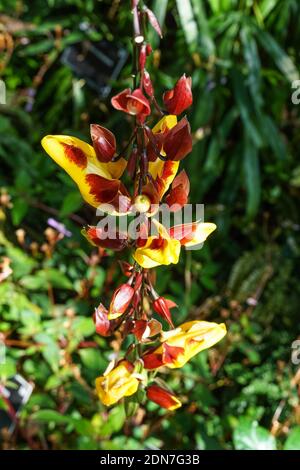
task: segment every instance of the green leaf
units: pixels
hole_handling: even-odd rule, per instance
[[[79,351],[79,354],[83,364],[86,367],[94,370],[99,372],[105,368],[106,363],[103,357],[103,353],[99,350],[94,348],[84,348]]]
[[[32,419],[33,419],[38,421],[50,423],[51,422],[57,424],[68,424],[72,421],[70,417],[62,415],[62,414],[54,410],[40,410],[34,413],[33,412]]]
[[[296,426],[291,430],[287,439],[284,445],[284,450],[300,450],[300,426]]]
[[[16,372],[16,363],[13,359],[9,357],[5,357],[5,361],[4,363],[0,363],[0,379],[6,379],[13,376]]]
[[[196,0],[192,0],[192,4],[197,22],[199,27],[199,36],[200,46],[202,50],[201,52],[207,57],[215,54],[215,45],[212,39],[212,37],[207,19],[205,10],[202,1]]]
[[[253,35],[253,31],[248,26],[244,26],[241,31],[240,35],[243,48],[243,52],[246,63],[248,67],[248,84],[251,92],[252,98],[259,109],[263,102],[261,94],[261,84],[260,75],[261,65],[256,42]]]
[[[74,191],[67,194],[63,201],[62,206],[59,213],[60,217],[64,217],[70,214],[71,213],[75,212],[81,207],[82,203],[82,197],[79,191]]]
[[[41,344],[41,348],[42,354],[45,360],[50,366],[54,372],[57,372],[59,368],[59,363],[61,358],[60,353],[60,349],[57,343],[54,338],[46,333],[40,333],[34,336],[35,341]]]
[[[13,225],[18,226],[24,218],[28,211],[29,207],[28,203],[23,199],[16,199],[14,202],[13,206],[12,211],[11,210]]]
[[[255,216],[258,210],[260,202],[260,194],[261,190],[260,177],[260,173],[258,151],[251,141],[246,135],[244,142],[243,160],[244,166],[244,176],[246,184],[247,194],[247,200],[246,213],[247,217],[251,218]]]
[[[191,51],[193,53],[196,49],[198,34],[198,27],[194,15],[190,0],[176,0],[177,7],[181,23],[185,37],[187,43]]]
[[[125,413],[124,406],[116,406],[109,413],[107,421],[102,425],[101,430],[100,432],[101,436],[108,436],[122,429],[124,423],[126,419],[126,415]]]
[[[257,28],[256,33],[258,40],[262,46],[269,54],[273,59],[279,69],[286,78],[291,82],[299,79],[299,74],[297,69],[292,60],[289,56],[281,47],[276,41],[268,32],[261,30]]]
[[[59,289],[63,289],[72,290],[73,286],[72,282],[66,277],[66,275],[57,269],[53,268],[49,268],[47,269],[38,271],[33,275],[24,276],[20,282],[22,285],[24,287],[31,290],[48,290],[49,284],[53,287]]]
[[[242,420],[235,429],[233,434],[233,438],[234,446],[236,450],[276,450],[276,441],[274,437],[265,428],[258,426],[257,422],[250,422],[246,420]]]
[[[263,143],[260,133],[252,119],[252,111],[254,111],[253,107],[250,100],[248,92],[244,84],[244,78],[242,74],[235,69],[232,73],[233,82],[234,86],[234,93],[235,97],[240,113],[243,123],[245,129],[256,147],[261,147]]]

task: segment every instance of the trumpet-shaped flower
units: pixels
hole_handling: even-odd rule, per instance
[[[155,369],[163,365],[172,368],[179,368],[185,365],[190,359],[203,350],[211,347],[219,341],[225,336],[226,332],[225,324],[219,324],[211,322],[201,321],[192,321],[183,324],[177,328],[161,334],[161,345],[143,356],[145,369]]]
[[[180,256],[181,246],[191,247],[192,246],[201,245],[212,232],[216,229],[216,225],[212,223],[194,223],[175,226],[168,231],[154,219],[153,221],[158,229],[158,235],[151,236],[142,244],[137,248],[133,256],[137,263],[144,268],[152,268],[161,265],[177,264]]]
[[[172,238],[179,240],[181,245],[186,247],[190,247],[202,244],[207,238],[217,227],[214,223],[196,222],[192,223],[174,226],[169,229],[169,233]]]
[[[137,89],[132,92],[130,88],[124,90],[112,98],[111,101],[112,106],[116,109],[132,115],[135,115],[144,117],[150,114],[151,110],[149,102],[142,92],[141,89]]]
[[[96,388],[99,398],[104,405],[109,406],[114,404],[124,397],[132,395],[137,391],[139,384],[138,379],[133,375],[134,369],[133,364],[126,360],[123,360],[114,368],[106,374],[96,379]]]
[[[115,162],[103,162],[99,160],[93,147],[87,143],[75,137],[60,135],[48,135],[42,139],[42,145],[51,158],[67,172],[77,185],[85,201],[94,207],[98,207],[105,203],[112,203],[120,195],[126,198],[122,185],[119,179],[123,172],[126,166],[126,161],[122,158]]]

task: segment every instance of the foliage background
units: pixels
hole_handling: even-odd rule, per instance
[[[164,38],[160,41],[150,32],[155,47],[153,73],[157,91],[170,87],[184,71],[193,77],[194,104],[190,116],[196,143],[193,152],[183,163],[191,179],[192,192],[191,201],[206,203],[206,219],[217,223],[218,230],[201,251],[185,252],[179,265],[169,269],[158,269],[158,289],[177,302],[176,323],[195,318],[225,321],[229,331],[227,338],[209,353],[203,352],[182,369],[172,371],[167,380],[183,399],[184,407],[175,413],[167,413],[150,403],[133,418],[126,420],[122,405],[107,411],[98,401],[94,393],[94,378],[104,370],[117,341],[111,344],[95,335],[91,315],[97,303],[108,299],[113,287],[122,277],[116,257],[97,253],[79,234],[82,223],[92,223],[94,214],[82,201],[73,183],[41,150],[40,138],[47,133],[69,133],[88,139],[88,122],[102,123],[126,140],[129,124],[120,113],[112,112],[109,100],[103,100],[59,60],[63,51],[69,44],[85,40],[118,42],[130,51],[131,19],[128,1],[66,0],[0,0],[0,37],[6,39],[1,77],[6,83],[8,99],[0,114],[1,210],[0,255],[9,257],[13,273],[0,284],[0,331],[6,346],[6,362],[0,365],[0,379],[3,384],[17,371],[35,385],[33,395],[21,414],[13,436],[2,435],[2,448],[35,449],[116,449],[120,448],[237,449],[300,449],[299,369],[291,363],[291,346],[299,335],[299,188],[300,184],[299,149],[299,107],[291,102],[291,82],[299,78],[299,70],[300,6],[298,0],[155,0],[146,3],[156,11],[163,26]],[[49,231],[45,234],[48,216],[53,216],[68,227],[73,234],[49,248]],[[117,81],[113,85],[113,94],[130,83],[130,57]]]

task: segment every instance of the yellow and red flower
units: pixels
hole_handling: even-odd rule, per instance
[[[115,162],[107,162],[99,161],[94,148],[87,143],[75,137],[60,135],[48,135],[42,139],[42,145],[51,158],[67,172],[77,185],[85,201],[94,207],[98,208],[101,204],[108,203],[112,204],[121,196],[125,205],[130,203],[127,192],[119,179],[123,173],[126,167],[126,160],[122,158]]]
[[[109,406],[115,404],[124,397],[130,396],[137,392],[139,381],[134,375],[134,365],[126,360],[122,360],[117,366],[107,373],[96,379],[96,388],[99,398],[104,405]]]
[[[191,321],[183,324],[177,328],[161,334],[161,344],[156,348],[147,352],[143,357],[144,365],[146,369],[156,369],[162,366],[173,368],[179,368],[185,365],[190,359],[203,350],[211,347],[219,341],[225,336],[226,332],[225,324],[219,324],[211,322],[201,321]]]
[[[151,236],[144,240],[141,240],[133,256],[136,262],[141,266],[148,269],[162,265],[177,264],[180,256],[181,246],[189,247],[202,244],[211,233],[216,229],[216,225],[212,223],[199,223],[195,222],[190,224],[185,224],[173,227],[168,231],[159,223],[155,220],[152,220],[158,229],[158,235]]]
[[[147,398],[157,404],[161,407],[171,411],[177,409],[183,405],[178,398],[171,392],[166,389],[154,384],[148,387],[146,392]]]

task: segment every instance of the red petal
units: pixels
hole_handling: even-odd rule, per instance
[[[128,112],[127,109],[127,103],[128,99],[127,96],[130,95],[131,91],[131,90],[129,87],[118,94],[114,96],[111,100],[111,103],[114,108],[121,111]]]
[[[172,188],[169,194],[166,198],[166,202],[170,207],[174,206],[172,212],[178,210],[186,204],[188,200],[188,196],[190,188],[190,185],[188,177],[185,171],[183,169],[175,178],[172,184]]]
[[[148,399],[149,399],[157,404],[163,408],[167,409],[171,409],[175,406],[178,405],[178,401],[172,393],[167,390],[160,387],[156,385],[152,385],[147,388],[147,395]]]
[[[177,161],[183,159],[187,154],[191,152],[192,148],[192,139],[190,127],[187,118],[183,118],[180,122],[170,130],[169,130],[165,136],[164,145],[164,150],[167,156],[167,160]]]
[[[156,312],[157,313],[163,318],[174,328],[174,325],[171,317],[171,313],[165,299],[162,297],[158,297],[153,303],[153,307]]]
[[[134,323],[134,328],[133,326],[132,332],[136,337],[139,340],[137,341],[141,341],[143,339],[143,335],[147,327],[148,323],[146,320],[136,320]]]
[[[192,239],[192,234],[196,231],[197,227],[197,222],[192,222],[194,223],[184,224],[174,226],[169,229],[169,233],[171,237],[180,241],[181,245],[183,245]]]
[[[85,179],[90,188],[90,193],[94,196],[96,200],[99,204],[103,203],[107,203],[113,200],[116,196],[119,190],[120,184],[119,180],[109,180],[101,176],[94,174],[87,174]]]
[[[162,355],[161,354],[157,354],[153,352],[154,353],[149,353],[145,355],[142,357],[144,364],[144,366],[145,368],[150,370],[155,369],[161,367],[164,363],[162,359]]]
[[[192,105],[193,100],[191,88],[191,78],[183,75],[177,82],[173,90],[167,91],[163,96],[164,103],[169,113],[172,114],[179,115],[190,106]]]
[[[84,234],[94,245],[99,246],[103,248],[110,249],[117,251],[119,251],[123,249],[127,246],[128,242],[128,235],[124,233],[117,230],[111,233],[107,232],[104,233],[104,229],[91,226],[85,230]]]
[[[107,162],[111,161],[116,151],[116,140],[114,134],[110,131],[104,127],[99,125],[93,124],[90,127],[91,136],[93,144],[94,149],[97,157],[100,162]]]
[[[148,99],[145,97],[140,88],[138,88],[132,92],[132,94],[129,93],[127,96],[127,112],[138,115],[141,114],[145,116],[149,115],[151,111],[150,105]]]
[[[163,350],[162,359],[164,364],[174,362],[174,360],[176,360],[179,354],[183,354],[184,352],[184,348],[180,347],[173,346],[169,346],[167,343],[163,343]]]

